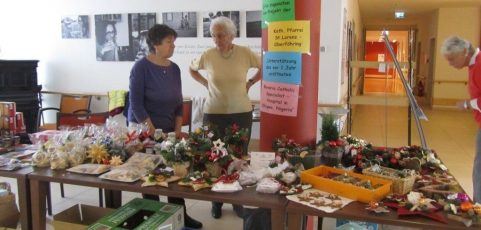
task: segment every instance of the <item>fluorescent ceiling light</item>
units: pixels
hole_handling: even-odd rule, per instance
[[[403,11],[395,11],[395,12],[394,14],[396,19],[401,19],[405,18],[405,12]]]

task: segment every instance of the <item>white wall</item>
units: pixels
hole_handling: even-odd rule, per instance
[[[341,79],[341,61],[342,39],[342,28],[343,12],[346,5],[346,0],[321,0],[321,23],[320,46],[325,48],[324,53],[321,49],[320,55],[319,78],[319,90],[318,97],[319,103],[326,104],[336,104],[340,103]]]

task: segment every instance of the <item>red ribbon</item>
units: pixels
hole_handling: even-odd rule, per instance
[[[228,183],[233,183],[238,180],[240,176],[239,175],[237,172],[235,173],[234,173],[230,175],[221,175],[215,182],[215,183],[219,182]]]

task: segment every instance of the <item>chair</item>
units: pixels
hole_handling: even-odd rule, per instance
[[[192,100],[188,99],[183,101],[183,113],[182,122],[182,126],[187,126],[188,124],[188,131],[189,135],[191,133],[192,119]]]
[[[76,127],[83,126],[87,124],[93,124],[100,125],[105,123],[109,116],[109,112],[97,113],[88,113],[84,114],[74,113],[62,113],[58,112],[57,115],[56,125],[58,130],[63,127]],[[102,190],[103,189],[99,188],[99,206],[102,207],[103,205],[103,195]],[[64,192],[64,188],[63,183],[60,183],[60,187],[61,197],[63,198],[65,197]]]
[[[37,118],[37,122],[36,126],[38,131],[51,130],[56,130],[57,126],[55,123],[44,123],[44,112],[49,111],[55,111],[63,113],[89,113],[90,104],[92,96],[88,95],[74,95],[62,94],[61,96],[59,108],[52,107],[48,107],[39,109]]]

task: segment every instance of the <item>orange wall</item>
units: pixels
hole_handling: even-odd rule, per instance
[[[366,42],[365,45],[365,60],[368,61],[373,61],[377,62],[378,60],[378,55],[380,54],[384,54],[384,61],[387,62],[392,62],[392,58],[387,49],[385,46],[384,42]],[[365,75],[385,75],[385,73],[378,72],[378,69],[372,68],[366,68],[365,71]],[[395,54],[397,53],[397,43],[392,43],[391,41],[391,45]],[[389,75],[393,76],[393,69],[389,69]]]

